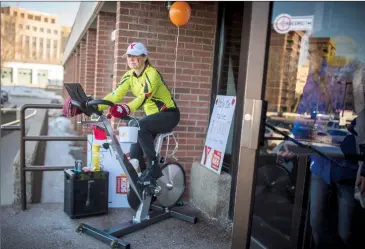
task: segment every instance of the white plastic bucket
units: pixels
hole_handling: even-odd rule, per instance
[[[118,127],[119,135],[119,142],[124,143],[137,143],[138,137],[138,133],[139,129],[138,127],[120,126],[122,127]]]

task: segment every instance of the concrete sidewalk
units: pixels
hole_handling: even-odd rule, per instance
[[[85,234],[79,234],[75,232],[76,225],[82,222],[100,228],[104,229],[130,220],[133,214],[132,209],[110,209],[110,213],[107,215],[71,220],[63,211],[63,204],[38,204],[34,205],[29,205],[28,210],[22,212],[18,208],[10,207],[2,207],[0,216],[1,220],[1,248],[12,249],[40,249],[44,248],[61,249],[78,249],[82,248],[95,249],[107,249],[111,247]],[[130,243],[132,249],[200,249],[230,249],[231,243],[231,239],[230,232],[218,229],[215,225],[207,220],[201,218],[198,212],[199,221],[195,225],[173,218],[163,221],[121,238]],[[177,208],[190,214],[196,212],[187,206]]]
[[[72,220],[63,211],[63,171],[58,172],[44,172],[43,181],[42,203],[29,205],[27,210],[23,212],[17,207],[12,206],[2,207],[0,216],[1,220],[1,248],[12,249],[41,249],[45,248],[60,249],[78,249],[82,248],[95,249],[111,248],[110,246],[85,234],[76,234],[75,227],[82,222],[103,229],[131,220],[134,213],[132,209],[110,209],[109,214],[105,215]],[[231,239],[230,231],[220,229],[209,220],[202,218],[201,213],[196,213],[200,219],[197,224],[192,224],[173,218],[163,221],[121,238],[130,243],[132,249],[170,249],[191,249],[230,249]],[[59,165],[72,164],[74,159],[68,154],[70,147],[67,142],[48,142],[45,154],[45,165]],[[50,125],[49,130],[49,136],[65,135],[60,127]],[[178,207],[190,214],[198,212],[188,206]],[[63,155],[62,160],[59,154]],[[50,121],[55,119],[50,117]]]

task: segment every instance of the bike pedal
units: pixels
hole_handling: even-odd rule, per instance
[[[181,202],[177,202],[176,205],[177,206],[184,206],[184,205],[183,201],[179,201]]]

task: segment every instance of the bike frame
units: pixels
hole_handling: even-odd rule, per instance
[[[105,100],[92,100],[87,96],[79,83],[63,83],[71,98],[71,104],[83,112],[86,116],[90,116],[94,114],[98,117],[96,121],[95,120],[80,122],[82,124],[94,124],[105,129],[107,136],[111,137],[110,144],[116,155],[117,160],[124,171],[130,184],[136,195],[140,199],[140,204],[132,221],[129,221],[109,228],[104,230],[98,229],[86,224],[81,223],[77,226],[76,231],[85,233],[99,240],[110,244],[112,248],[117,248],[130,249],[130,245],[129,243],[118,238],[127,234],[132,233],[145,227],[172,217],[187,221],[194,224],[197,222],[197,217],[193,216],[189,216],[162,206],[156,205],[151,205],[152,196],[150,192],[149,188],[143,188],[137,184],[138,178],[138,174],[124,153],[117,137],[114,133],[113,128],[105,115],[95,107],[95,105],[104,104],[111,106],[115,104]],[[168,136],[173,135],[172,133],[168,133],[164,134],[160,134],[158,140],[156,150],[158,155],[161,150],[163,139]],[[152,209],[151,218],[149,214],[150,208]]]

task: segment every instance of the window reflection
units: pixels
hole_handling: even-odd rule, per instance
[[[223,19],[221,24],[221,32],[219,40],[220,46],[222,49],[218,52],[223,56],[217,60],[221,60],[221,64],[216,72],[217,76],[217,95],[235,96],[237,95],[238,75],[240,54],[241,38],[241,33],[243,17],[243,2],[223,2],[219,4],[222,9],[223,15]],[[235,114],[232,119],[232,123],[229,134],[223,163],[223,170],[231,173],[233,140],[235,118]]]
[[[268,102],[267,123],[286,135],[305,145],[309,145],[326,156],[321,155],[312,150],[304,149],[293,142],[287,140],[280,134],[267,127],[265,131],[266,142],[261,151],[258,166],[253,232],[252,236],[260,238],[268,247],[275,244],[281,248],[296,247],[300,242],[298,238],[298,227],[293,227],[299,219],[303,228],[305,220],[293,214],[307,214],[309,222],[308,238],[313,238],[314,248],[356,248],[356,240],[359,239],[356,220],[361,220],[365,211],[354,197],[355,182],[360,163],[347,155],[361,153],[361,144],[365,144],[364,98],[365,70],[365,36],[363,11],[365,2],[274,2],[269,49],[265,98]],[[299,187],[298,182],[302,183],[304,178],[309,184],[309,191],[296,191]],[[307,194],[309,203],[307,211],[305,203]],[[306,164],[300,165],[303,158],[308,159]],[[308,167],[307,172],[302,167]]]

